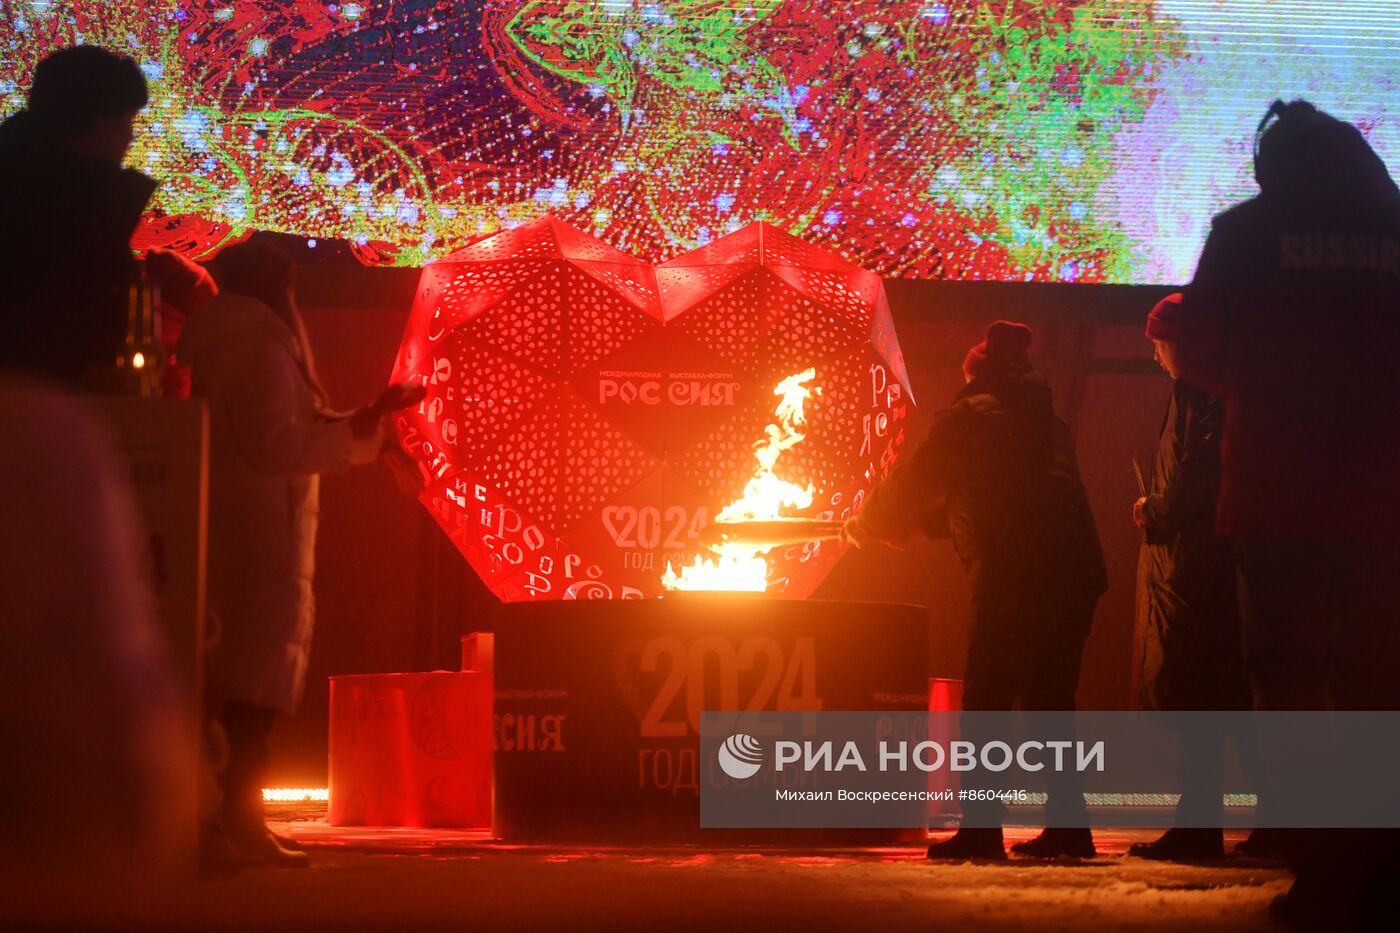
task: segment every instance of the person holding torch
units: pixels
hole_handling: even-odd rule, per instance
[[[971,581],[972,618],[964,678],[963,706],[966,712],[1009,711],[1018,701],[1023,711],[1073,711],[1082,655],[1098,599],[1108,588],[1103,556],[1067,425],[1054,413],[1051,389],[1028,361],[1032,330],[1022,323],[995,321],[963,362],[966,384],[950,406],[937,414],[926,440],[873,489],[842,534],[857,547],[879,542],[898,546],[917,533],[950,537]],[[1034,839],[1013,846],[1013,853],[1035,857],[1093,857],[1096,853],[1078,776],[1071,771],[1052,776],[1046,811],[1047,829]],[[930,859],[1004,858],[1000,801],[967,801],[962,826],[952,838],[929,846]]]

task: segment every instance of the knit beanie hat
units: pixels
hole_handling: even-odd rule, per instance
[[[969,351],[963,363],[964,372],[971,379],[987,378],[999,375],[1012,368],[1024,368],[1029,366],[1028,351],[1033,335],[1031,329],[1022,323],[999,320],[992,323],[987,330],[986,338]]]
[[[1150,339],[1168,342],[1175,342],[1183,293],[1174,293],[1164,298],[1153,308],[1148,317],[1146,335]]]

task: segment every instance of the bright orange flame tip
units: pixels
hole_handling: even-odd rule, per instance
[[[765,428],[766,439],[755,448],[756,468],[740,497],[720,511],[713,521],[723,523],[776,520],[784,517],[784,511],[811,507],[814,494],[813,486],[800,487],[775,475],[774,468],[783,454],[805,440],[805,401],[821,390],[807,385],[815,376],[815,368],[808,368],[781,381],[773,391],[780,399],[775,411],[776,421]],[[725,542],[711,547],[679,571],[669,565],[662,579],[663,586],[670,590],[698,591],[765,592],[768,570],[763,551],[742,543]]]

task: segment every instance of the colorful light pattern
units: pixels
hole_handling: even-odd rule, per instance
[[[1164,282],[1188,279],[1212,212],[1252,192],[1248,162],[1252,127],[1270,98],[1304,96],[1360,125],[1385,157],[1400,155],[1400,0],[1301,3],[1294,0],[891,0],[507,0],[147,0],[0,0],[0,109],[19,108],[34,64],[45,52],[80,41],[121,49],[142,63],[154,92],[132,160],[164,182],[137,246],[171,245],[201,256],[255,228],[348,242],[361,262],[419,265],[496,230],[553,214],[648,262],[663,260],[764,219],[886,275],[963,279]]]

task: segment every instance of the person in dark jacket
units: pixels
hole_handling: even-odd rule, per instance
[[[1146,589],[1139,664],[1140,705],[1147,710],[1249,710],[1251,698],[1244,665],[1235,581],[1235,566],[1230,542],[1214,533],[1214,517],[1220,478],[1220,441],[1224,426],[1224,408],[1219,399],[1179,378],[1174,343],[1181,293],[1164,298],[1150,313],[1146,333],[1155,345],[1155,358],[1174,382],[1147,493],[1133,505],[1133,519],[1144,531],[1142,582]],[[1174,826],[1155,842],[1133,844],[1130,854],[1161,860],[1206,860],[1224,857],[1223,813],[1225,734],[1195,721],[1183,736],[1182,791]]]
[[[1299,101],[1272,104],[1257,133],[1255,171],[1261,194],[1217,216],[1182,304],[1176,344],[1182,377],[1222,398],[1226,410],[1217,532],[1234,537],[1247,660],[1257,709],[1309,709],[1400,710],[1400,631],[1396,607],[1400,605],[1400,481],[1400,381],[1393,373],[1400,350],[1400,190],[1358,129]],[[1313,928],[1360,924],[1366,910],[1388,904],[1389,885],[1400,865],[1394,834],[1355,832],[1293,835],[1289,849],[1297,881],[1272,907],[1277,916]],[[1294,788],[1278,798],[1280,812],[1302,807],[1327,788]]]
[[[156,185],[152,179],[122,165],[133,137],[133,122],[148,100],[144,76],[132,60],[89,45],[55,52],[37,65],[25,108],[0,125],[0,279],[0,369],[25,372],[78,388],[91,383],[95,373],[114,366],[126,332],[128,290],[138,274],[129,240]]]
[[[965,711],[1007,711],[1019,701],[1022,710],[1073,711],[1082,655],[1098,599],[1108,589],[1103,556],[1067,425],[1054,413],[1050,387],[1029,365],[1030,328],[1001,320],[989,327],[985,341],[973,348],[963,364],[967,383],[952,405],[937,415],[927,437],[912,456],[875,487],[845,531],[855,544],[875,540],[900,544],[917,532],[950,535],[971,582],[973,615],[964,678],[963,707]],[[1071,771],[1050,788],[1045,832],[1012,848],[1018,855],[1092,857],[1095,853],[1078,776]],[[930,858],[1005,857],[1000,827],[1001,804],[968,803],[963,814],[982,827],[962,826],[953,838],[929,847]],[[986,807],[974,821],[969,808]]]

